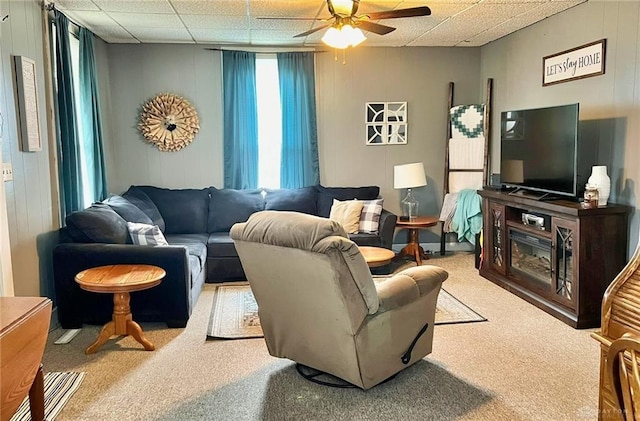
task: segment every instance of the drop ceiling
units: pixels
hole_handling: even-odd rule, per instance
[[[255,46],[300,47],[313,47],[319,45],[324,30],[296,39],[294,35],[324,24],[321,20],[330,17],[324,0],[54,0],[55,7],[66,14],[71,20],[88,28],[107,43],[180,43]],[[383,20],[379,22],[397,29],[384,37],[369,32],[363,46],[385,46],[389,47],[420,46],[474,47],[483,45],[577,5],[588,0],[427,0],[423,2],[390,0],[361,0],[357,15],[371,12],[429,5],[432,12],[431,16]],[[312,18],[307,20],[265,19],[260,18]]]

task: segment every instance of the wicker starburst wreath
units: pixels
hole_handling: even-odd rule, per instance
[[[167,93],[161,93],[144,104],[140,117],[138,127],[145,139],[158,147],[160,151],[177,151],[187,146],[192,141],[199,129],[199,119],[196,111],[188,101],[178,95]]]

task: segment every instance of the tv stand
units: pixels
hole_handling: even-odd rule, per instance
[[[480,269],[480,275],[499,285],[575,328],[599,327],[602,298],[605,290],[626,264],[628,218],[631,208],[627,206],[610,204],[604,207],[589,209],[583,208],[580,203],[563,199],[542,201],[531,198],[527,195],[488,190],[478,191],[483,200],[483,259]]]

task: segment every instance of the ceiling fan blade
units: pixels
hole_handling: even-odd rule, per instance
[[[356,26],[364,30],[375,33],[379,35],[384,35],[389,33],[395,30],[396,28],[391,27],[372,22],[366,21],[360,21],[356,23]]]
[[[361,0],[353,0],[351,15],[352,16],[354,16],[357,12],[359,5],[359,1]]]
[[[268,17],[264,16],[266,17],[257,17],[254,19],[261,20],[295,20],[314,21],[327,21],[328,19],[315,18],[305,17]]]
[[[430,8],[426,6],[419,7],[409,8],[403,9],[393,10],[378,12],[374,12],[363,15],[360,17],[365,17],[371,20],[402,18],[408,17],[429,16],[431,12]]]
[[[332,25],[330,24],[326,24],[328,25],[323,25],[304,32],[296,35],[295,34],[294,38],[299,37],[303,37],[312,34],[328,27]]]

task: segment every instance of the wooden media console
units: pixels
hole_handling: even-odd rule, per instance
[[[628,218],[631,208],[627,206],[610,204],[604,207],[587,209],[577,202],[566,200],[537,200],[524,194],[510,194],[506,192],[493,190],[477,191],[483,199],[483,257],[480,269],[480,275],[501,286],[575,328],[599,327],[603,292],[625,265],[628,245]]]

